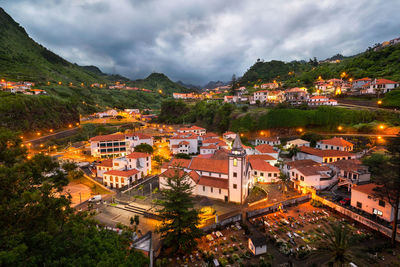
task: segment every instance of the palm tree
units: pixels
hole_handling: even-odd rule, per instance
[[[280,182],[282,186],[282,190],[283,192],[287,191],[290,186],[290,177],[282,172],[279,175]]]
[[[338,266],[344,266],[344,264],[350,262],[352,258],[353,254],[350,248],[353,242],[353,235],[349,227],[340,223],[333,223],[327,225],[325,231],[321,233],[317,233],[318,239],[317,243],[318,251],[330,257],[328,262],[333,262],[333,264],[338,264]]]

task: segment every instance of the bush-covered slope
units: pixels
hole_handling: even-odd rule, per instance
[[[346,72],[347,76],[355,79],[364,77],[377,78],[385,78],[400,81],[400,45],[393,45],[377,51],[369,50],[365,52],[349,58],[344,58],[338,63],[322,63],[318,64],[316,61],[304,62],[306,61],[285,63],[280,61],[272,61],[268,62],[258,61],[248,70],[247,70],[239,82],[243,85],[253,84],[260,79],[260,82],[270,82],[273,80],[284,81],[286,87],[301,86],[311,86],[314,81],[320,76],[324,79],[337,78],[341,78],[341,73]]]
[[[133,81],[127,84],[140,88],[143,88],[158,92],[158,90],[162,90],[164,94],[172,95],[173,92],[192,92],[193,90],[185,87],[179,84],[172,81],[165,75],[161,73],[153,73],[148,76],[148,77],[144,79],[140,79]]]
[[[75,106],[70,103],[48,96],[33,96],[0,92],[0,127],[8,128],[14,130],[29,131],[33,131],[37,129],[53,129],[64,127],[71,123],[79,122],[79,114]]]

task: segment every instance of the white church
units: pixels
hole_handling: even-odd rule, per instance
[[[191,159],[174,159],[162,168],[162,172],[159,177],[160,189],[167,188],[167,178],[177,175],[186,176],[193,186],[193,194],[221,200],[227,202],[239,203],[240,204],[244,203],[254,182],[251,178],[251,165],[247,159],[246,152],[241,142],[239,135],[236,135],[231,151],[222,150],[207,158],[199,156]]]

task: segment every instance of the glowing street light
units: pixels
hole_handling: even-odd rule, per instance
[[[383,104],[382,103],[382,100],[378,100],[377,103],[379,105]]]
[[[21,136],[20,135],[20,139],[23,139],[25,137]]]
[[[68,127],[71,128],[72,128],[72,124],[69,124]]]
[[[40,147],[43,148],[44,146],[44,144],[40,144]]]
[[[50,129],[49,132],[52,133],[53,133],[53,129]]]
[[[379,124],[379,129],[382,130],[386,127],[382,124],[380,126]]]
[[[344,128],[342,126],[338,126],[338,130],[340,131]]]
[[[39,132],[37,132],[37,136],[40,136],[42,134]]]
[[[303,129],[302,128],[298,128],[298,130],[297,131],[301,133],[302,131],[303,133]]]
[[[62,85],[62,82],[60,81],[57,83],[60,85]]]

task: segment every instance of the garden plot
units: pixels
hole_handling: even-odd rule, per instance
[[[240,264],[244,264],[245,266],[254,260],[259,263],[261,257],[254,257],[248,249],[248,238],[242,224],[236,223],[221,230],[217,230],[205,235],[200,239],[198,241],[198,250],[189,255],[182,257],[168,257],[168,256],[161,258],[159,262],[160,266],[204,266],[204,264],[216,262],[220,266],[224,266],[228,265],[233,266],[240,266]],[[263,255],[266,261],[268,259],[269,255]]]

